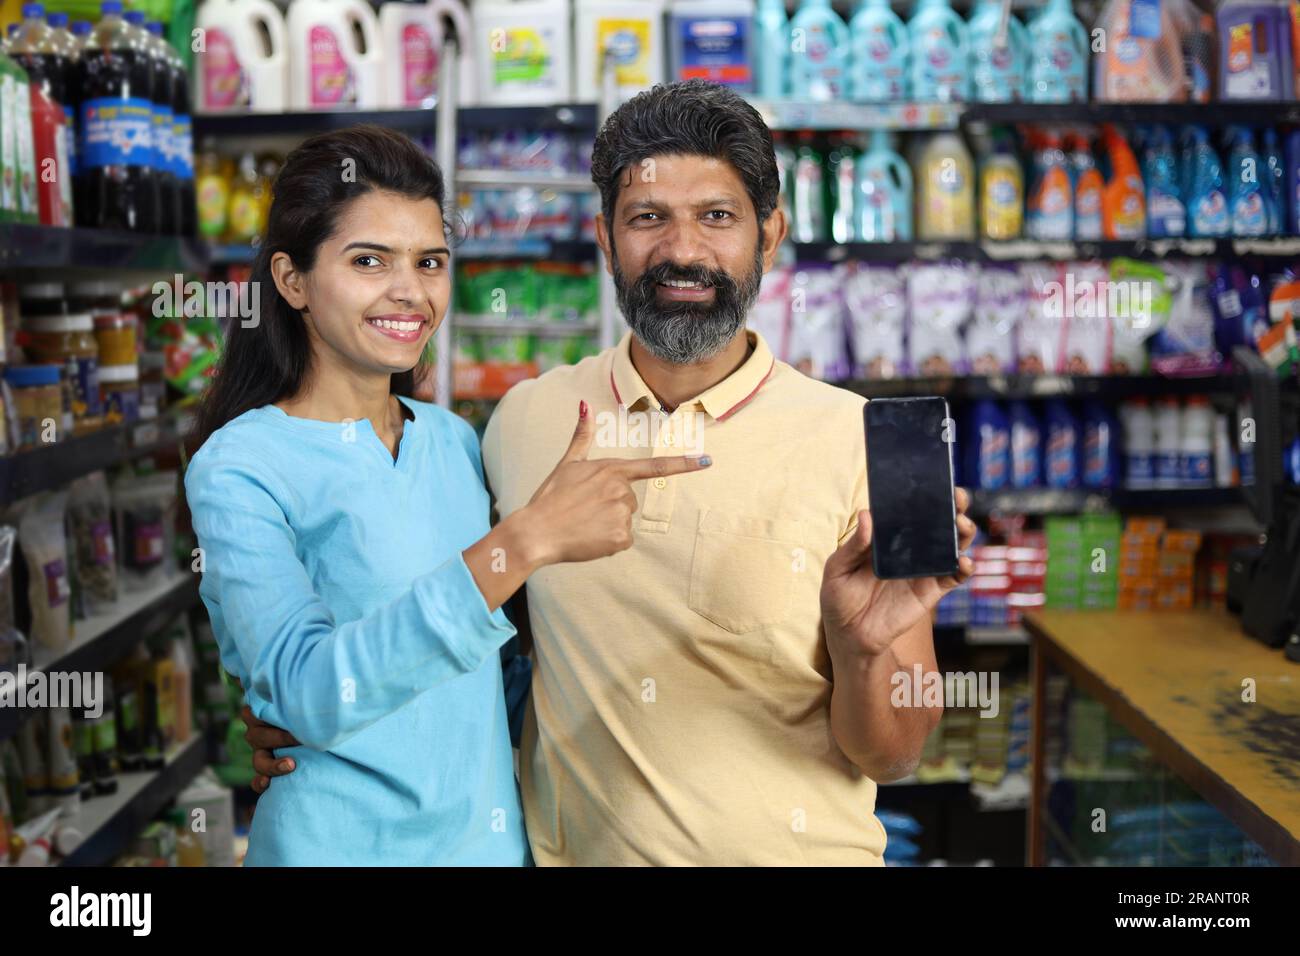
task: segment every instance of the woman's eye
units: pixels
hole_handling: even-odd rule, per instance
[[[367,267],[378,264],[378,257],[371,255],[362,255],[354,258],[354,264],[364,267]]]
[[[442,268],[443,264],[441,257],[429,257],[421,260],[421,268],[430,269],[438,269]]]

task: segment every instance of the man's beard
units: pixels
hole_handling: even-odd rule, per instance
[[[618,305],[629,327],[640,343],[654,356],[666,362],[683,365],[705,361],[720,353],[744,325],[749,311],[757,298],[763,274],[762,247],[756,243],[752,270],[738,282],[726,272],[662,262],[648,269],[630,283],[619,267],[617,253],[613,254],[613,275]],[[658,283],[673,280],[698,282],[714,288],[712,303],[674,302],[660,304],[657,295]]]

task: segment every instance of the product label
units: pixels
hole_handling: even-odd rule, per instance
[[[18,209],[17,189],[16,147],[17,141],[16,112],[16,84],[13,77],[6,73],[0,76],[0,209],[11,214],[16,214]]]
[[[1254,37],[1252,23],[1246,22],[1229,27],[1229,49],[1224,81],[1225,94],[1229,98],[1253,99],[1277,96],[1281,92],[1275,86],[1273,69],[1274,59],[1281,55],[1279,51],[1269,50],[1266,56],[1254,58]]]
[[[718,83],[748,88],[752,84],[753,74],[749,61],[748,40],[746,33],[747,19],[737,18],[709,18],[705,19],[684,19],[678,22],[681,61],[677,79],[685,80],[698,78]]]
[[[201,91],[203,106],[206,111],[226,110],[248,105],[249,95],[247,75],[238,59],[234,44],[231,39],[222,29],[208,27],[205,37],[206,52],[198,54],[201,60],[203,77]]]
[[[1046,450],[1046,481],[1049,486],[1059,488],[1073,487],[1078,481],[1074,431],[1068,428],[1054,428],[1049,433]]]
[[[354,81],[351,71],[342,54],[338,38],[330,28],[322,25],[314,25],[309,32],[310,59],[309,64],[309,104],[313,107],[355,103],[356,97]]]
[[[802,56],[796,55],[794,59],[794,69],[798,71],[796,85],[803,84],[799,95],[806,95],[817,100],[834,100],[845,94],[845,77],[840,57],[835,56],[834,44],[825,29],[817,25],[812,25],[806,29],[804,40],[805,47]]]
[[[1129,32],[1132,36],[1148,39],[1158,39],[1161,31],[1160,0],[1131,0],[1129,27]]]
[[[39,205],[36,188],[36,168],[30,95],[30,84],[21,81],[17,86],[16,119],[18,135],[18,162],[19,178],[18,187],[19,209],[34,221],[39,215]]]
[[[595,36],[597,53],[595,81],[599,89],[601,65],[599,53],[603,50],[608,50],[614,63],[615,81],[619,86],[631,86],[642,87],[650,85],[649,52],[651,21],[644,19],[621,19],[597,19],[595,26]]]
[[[154,165],[157,170],[174,173],[176,159],[174,145],[172,141],[173,129],[173,115],[170,107],[155,104],[152,117],[152,130],[155,160]]]
[[[68,161],[69,177],[75,177],[78,169],[77,162],[77,138],[75,134],[76,125],[74,112],[72,106],[64,105],[65,123],[65,145]]]
[[[65,561],[61,559],[56,559],[42,565],[42,570],[45,580],[48,606],[52,608],[60,606],[68,600],[70,593],[70,588]]]
[[[1127,483],[1134,487],[1148,487],[1154,482],[1154,457],[1148,453],[1127,453],[1126,460]]]
[[[56,127],[55,140],[56,166],[64,172],[59,176],[58,184],[60,212],[57,225],[71,226],[73,222],[72,197],[72,161],[71,148],[75,138],[72,132],[74,128],[69,122]]]
[[[1007,431],[983,424],[979,430],[979,447],[977,460],[979,488],[989,490],[995,490],[1004,487],[1008,478],[1007,470],[1009,447],[1009,436]]]
[[[105,520],[92,523],[90,527],[90,535],[92,547],[92,559],[95,564],[104,565],[113,565],[115,556],[111,523]]]
[[[163,556],[163,528],[161,523],[157,522],[139,523],[135,529],[133,545],[134,566],[141,567],[151,565],[161,560]]]
[[[540,26],[536,27],[497,27],[488,32],[492,82],[493,87],[499,89],[506,86],[534,89],[548,88],[554,85],[557,66],[554,60],[556,30],[551,27]]]
[[[1229,226],[1228,207],[1224,196],[1219,190],[1214,190],[1198,199],[1193,205],[1192,224],[1197,236],[1217,236],[1226,235]],[[1240,304],[1238,300],[1234,314],[1240,314]],[[1237,295],[1233,290],[1232,295]]]
[[[1181,454],[1174,452],[1162,452],[1155,456],[1155,468],[1156,478],[1162,485],[1177,485],[1181,476]]]
[[[98,374],[98,359],[92,356],[70,358],[67,366],[73,389],[73,413],[76,418],[82,418],[87,416],[96,417],[102,414],[102,410]]]
[[[1182,203],[1177,196],[1153,189],[1148,196],[1148,215],[1152,228],[1152,237],[1178,237],[1184,234],[1186,226],[1186,213]]]
[[[148,167],[152,152],[152,104],[144,98],[100,98],[87,101],[81,107],[83,120],[82,131],[84,150],[80,160],[84,168],[89,169],[111,166]]]
[[[1210,484],[1212,468],[1210,453],[1184,453],[1181,457],[1181,476],[1185,482],[1195,484]]]
[[[194,177],[192,133],[192,122],[190,116],[186,115],[174,116],[172,128],[172,145],[175,161],[175,172],[178,178],[191,181]]]
[[[1012,477],[1013,485],[1018,488],[1032,487],[1038,483],[1040,471],[1040,449],[1038,432],[1034,429],[1019,425],[1012,425]]]
[[[1264,205],[1262,194],[1257,191],[1252,191],[1237,197],[1232,206],[1232,231],[1234,235],[1247,236],[1263,236],[1267,231],[1266,211]]]
[[[430,31],[420,24],[406,24],[402,30],[402,70],[404,103],[408,106],[419,106],[435,94],[438,60],[437,50]]]
[[[918,96],[947,100],[961,99],[966,63],[957,61],[946,31],[941,25],[924,32],[920,39],[917,54],[914,58],[914,87]]]

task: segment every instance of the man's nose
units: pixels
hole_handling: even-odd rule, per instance
[[[675,220],[662,233],[656,251],[658,258],[684,268],[695,266],[707,266],[711,256],[711,250],[703,229],[698,222]]]

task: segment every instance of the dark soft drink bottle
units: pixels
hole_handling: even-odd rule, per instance
[[[173,131],[172,144],[179,205],[179,235],[194,236],[197,232],[197,216],[189,77],[185,63],[179,52],[169,44],[165,44],[173,74]]]
[[[62,103],[65,119],[69,173],[75,183],[77,174],[76,148],[77,144],[76,123],[78,99],[76,70],[79,57],[79,42],[68,29],[68,14],[61,12],[52,12],[46,17],[54,38],[55,46],[61,56],[61,63],[64,81],[64,97]]]
[[[100,20],[86,39],[77,73],[80,80],[82,147],[78,158],[86,201],[78,208],[79,224],[99,228],[114,228],[145,232],[157,232],[159,202],[158,185],[152,164],[152,90],[153,68],[146,31],[134,29],[121,18],[122,0],[103,0]]]
[[[93,23],[83,20],[75,20],[70,25],[70,30],[75,46],[75,57],[70,68],[70,83],[73,93],[75,144],[71,147],[77,158],[71,161],[73,180],[74,212],[78,225],[84,221],[82,211],[87,201],[83,191],[85,182],[83,164],[80,155],[84,147],[81,104],[83,99],[81,92],[80,63],[83,47],[93,28]]]
[[[162,23],[155,21],[144,25],[149,37],[149,49],[153,66],[153,117],[155,172],[159,185],[159,232],[171,235],[179,232],[179,207],[178,182],[175,171],[173,132],[174,75],[167,46],[162,37]],[[129,11],[125,16],[128,22],[138,26],[137,17],[143,20],[143,16]]]

